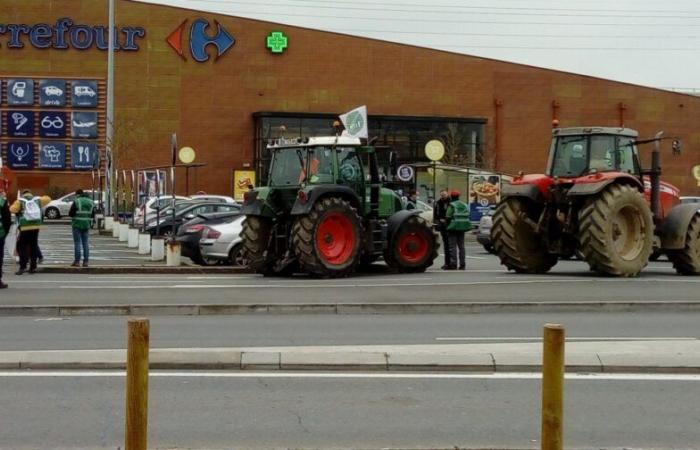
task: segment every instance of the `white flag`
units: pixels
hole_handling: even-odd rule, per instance
[[[346,129],[346,131],[349,136],[368,139],[367,107],[363,105],[345,114],[340,115],[340,119]]]

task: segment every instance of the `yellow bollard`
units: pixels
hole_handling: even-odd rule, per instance
[[[148,393],[149,349],[149,319],[128,319],[128,338],[126,388],[126,411],[125,450],[147,450]]]
[[[564,364],[565,332],[563,326],[556,324],[545,324],[544,329],[542,379],[542,425],[541,446],[542,450],[563,450],[563,398]]]

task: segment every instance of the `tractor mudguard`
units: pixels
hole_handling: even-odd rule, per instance
[[[263,208],[264,204],[263,200],[258,199],[258,192],[252,191],[253,192],[248,192],[246,198],[242,207],[240,211],[242,215],[249,215],[258,216],[262,215]]]
[[[387,241],[390,247],[392,242],[394,234],[398,231],[403,223],[409,218],[414,215],[418,215],[418,212],[414,210],[402,210],[397,212],[390,216],[387,222]]]
[[[700,216],[700,207],[696,204],[679,204],[673,207],[660,226],[661,230],[661,247],[664,249],[683,249],[685,246],[686,235],[691,221],[696,214]]]
[[[349,187],[340,185],[332,185],[328,186],[320,186],[308,188],[304,190],[306,198],[303,202],[298,196],[292,208],[291,215],[294,216],[309,214],[319,198],[327,196],[338,197],[348,201],[361,215],[361,202],[354,190]]]
[[[502,188],[502,194],[503,198],[510,197],[522,197],[527,198],[536,202],[542,202],[542,195],[540,191],[536,185],[532,184],[504,184]]]
[[[638,179],[628,175],[614,178],[606,178],[596,182],[579,182],[573,185],[569,190],[567,194],[569,196],[587,196],[599,193],[609,185],[613,183],[618,182],[631,185],[635,187],[641,192],[643,192],[643,186]]]

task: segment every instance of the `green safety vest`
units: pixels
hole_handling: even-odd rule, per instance
[[[454,200],[448,207],[446,216],[448,221],[447,231],[454,231],[465,232],[472,229],[471,222],[469,219],[470,213],[468,204],[458,200]]]
[[[5,237],[6,235],[6,231],[0,222],[0,239]],[[0,209],[1,211],[4,207],[6,203],[6,199],[1,197],[0,198]]]
[[[94,205],[92,201],[88,198],[83,196],[84,197],[78,197],[74,202],[76,206],[76,214],[72,221],[72,227],[81,230],[86,230],[90,229]]]
[[[39,198],[35,197],[20,197],[19,201],[21,206],[19,216],[19,228],[23,229],[27,227],[40,227],[42,223],[41,217],[37,220],[30,220],[26,219],[24,214],[26,207],[26,203],[33,202],[37,204],[40,211],[41,209],[41,204]]]

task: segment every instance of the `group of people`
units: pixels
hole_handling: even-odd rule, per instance
[[[471,223],[469,219],[469,205],[460,200],[460,192],[455,190],[449,192],[444,188],[440,193],[440,198],[435,203],[433,211],[433,222],[436,230],[440,232],[445,250],[445,263],[442,267],[443,270],[466,270],[465,240],[465,233],[471,229]]]
[[[43,258],[38,241],[40,228],[43,222],[43,216],[42,209],[52,200],[47,196],[34,196],[30,190],[24,190],[16,201],[10,206],[4,189],[0,189],[0,290],[8,287],[2,280],[2,268],[5,251],[5,242],[12,224],[12,213],[17,217],[17,224],[16,251],[19,257],[19,268],[15,275],[22,275],[26,272],[32,274],[36,272],[38,264]],[[88,267],[89,253],[89,234],[94,208],[94,203],[80,188],[76,193],[76,199],[72,205],[69,214],[72,219],[72,228],[74,244],[74,260],[72,266],[79,267],[81,258],[83,258],[83,267]]]

